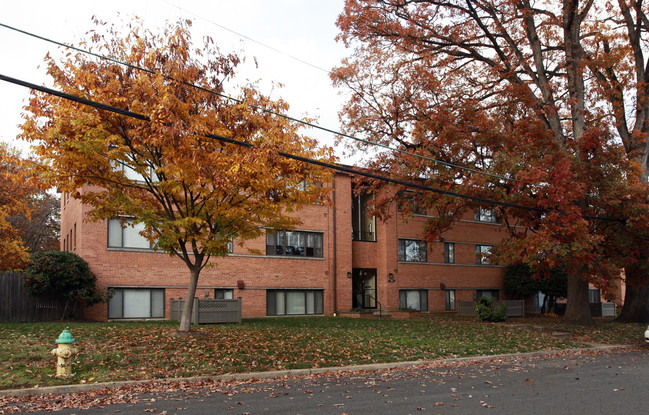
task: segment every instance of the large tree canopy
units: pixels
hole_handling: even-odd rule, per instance
[[[350,132],[366,136],[371,141],[398,147],[402,152],[385,152],[373,163],[373,167],[472,195],[533,208],[529,210],[499,207],[499,212],[512,234],[495,253],[504,264],[523,261],[541,273],[559,264],[568,272],[569,303],[565,318],[590,324],[586,283],[593,282],[605,288],[619,273],[619,266],[641,266],[647,245],[647,143],[646,136],[649,70],[643,57],[648,26],[642,2],[606,2],[571,0],[540,2],[501,0],[473,1],[348,0],[338,22],[341,40],[355,51],[332,75],[335,84],[351,89],[352,97],[341,115]],[[419,202],[437,210],[439,216],[429,222],[428,238],[445,231],[467,209],[480,208],[477,203],[427,193]],[[378,200],[378,209],[388,200]]]
[[[189,290],[179,331],[189,331],[192,305],[200,271],[213,256],[224,255],[232,238],[243,240],[262,236],[262,227],[291,228],[299,221],[289,214],[304,204],[319,201],[326,190],[320,184],[329,180],[320,168],[279,156],[280,152],[311,158],[330,158],[330,150],[317,148],[315,141],[299,134],[297,124],[269,113],[287,111],[288,105],[282,101],[274,101],[256,91],[253,85],[243,86],[237,100],[223,98],[224,87],[234,80],[235,69],[240,61],[239,56],[222,54],[209,38],[200,48],[192,48],[188,22],[181,22],[156,35],[137,25],[124,36],[112,27],[105,35],[94,33],[84,44],[112,60],[95,59],[79,52],[58,62],[48,58],[48,70],[57,89],[72,95],[79,96],[143,115],[151,120],[142,120],[90,107],[49,95],[36,93],[27,108],[30,113],[23,126],[23,138],[38,144],[35,151],[50,164],[47,173],[61,188],[91,207],[90,220],[120,217],[144,224],[143,234],[159,249],[176,256],[185,262],[190,272]],[[252,147],[244,147],[209,138],[205,134],[212,134],[247,143]]]

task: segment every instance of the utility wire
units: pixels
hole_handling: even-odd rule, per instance
[[[195,18],[203,20],[211,24],[236,35],[244,39],[251,41],[272,51],[285,56],[296,61],[328,74],[332,72],[331,71],[320,67],[316,65],[292,55],[284,52],[276,48],[259,41],[229,28],[213,21],[205,17],[183,8],[166,0],[162,0],[167,4],[183,12],[193,15]]]
[[[248,104],[253,108],[257,109],[272,115],[281,117],[290,121],[302,124],[306,126],[346,138],[351,139],[364,144],[378,147],[402,154],[411,156],[451,168],[465,170],[473,173],[487,176],[501,180],[513,182],[519,182],[519,180],[502,176],[463,166],[435,159],[400,149],[391,147],[388,145],[377,143],[340,132],[324,127],[261,107],[256,105]],[[156,74],[156,72],[145,68],[76,47],[25,31],[21,30],[0,22],[0,26],[48,42],[102,59],[152,74]],[[244,101],[218,92],[213,90],[192,84],[187,82],[182,83],[205,92],[211,93],[226,99],[242,104]],[[543,185],[530,183],[534,186],[543,187]],[[174,80],[170,76],[166,78]]]
[[[548,213],[548,209],[521,205],[439,189],[424,185],[412,183],[379,175],[373,173],[357,170],[353,168],[324,162],[282,152],[277,152],[280,156],[334,170],[365,177],[416,189],[465,199],[487,204],[542,213]],[[148,116],[115,107],[38,85],[0,74],[0,80],[12,83],[53,95],[89,106],[145,121],[151,121]],[[205,137],[248,148],[255,148],[252,144],[210,133],[204,133]],[[624,222],[622,219],[617,218],[582,215],[583,219]]]
[[[0,74],[0,80],[23,86],[32,89],[73,101],[86,105],[116,113],[141,120],[150,121],[149,117],[126,110],[93,101],[80,97],[35,84]]]

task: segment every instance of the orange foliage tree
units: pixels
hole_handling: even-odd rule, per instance
[[[501,0],[473,1],[348,0],[338,22],[341,40],[355,53],[331,74],[334,83],[353,91],[348,105],[341,113],[349,131],[412,154],[385,151],[371,166],[407,178],[415,177],[430,185],[503,202],[494,206],[512,233],[495,253],[502,263],[526,262],[540,275],[557,266],[568,274],[567,319],[592,325],[588,302],[588,281],[609,289],[622,267],[643,263],[642,252],[648,247],[646,186],[648,145],[646,139],[649,111],[648,66],[642,54],[648,26],[641,2],[602,2],[575,0],[540,2]],[[426,236],[432,239],[468,210],[479,208],[481,203],[432,194],[420,195],[418,202],[439,212],[429,223]],[[390,200],[377,200],[379,211]],[[525,205],[533,209],[513,208],[507,204]],[[647,320],[649,313],[639,314],[637,320]],[[646,271],[637,281],[648,282]]]
[[[49,95],[35,93],[27,108],[30,113],[23,126],[22,138],[37,143],[36,151],[49,165],[48,174],[58,186],[91,207],[90,220],[124,217],[144,225],[143,235],[158,249],[177,257],[187,265],[190,275],[186,300],[179,331],[189,332],[192,306],[200,273],[212,257],[226,255],[231,239],[245,240],[262,236],[264,227],[291,228],[300,222],[290,213],[304,205],[321,201],[326,189],[319,184],[328,180],[327,174],[318,167],[279,156],[279,152],[325,160],[331,157],[330,150],[319,148],[314,140],[299,134],[297,124],[259,109],[281,112],[289,108],[285,102],[272,100],[258,93],[252,85],[242,87],[239,99],[235,101],[221,97],[227,82],[234,82],[235,69],[240,62],[239,56],[222,54],[209,37],[201,48],[193,49],[188,22],[180,22],[155,35],[137,24],[124,36],[112,26],[103,37],[94,32],[86,44],[114,60],[97,60],[80,53],[57,62],[48,58],[48,70],[58,90],[147,116],[149,120],[138,119],[90,107]],[[209,138],[205,134],[214,134],[250,144],[248,148]]]
[[[22,159],[16,150],[12,149],[5,143],[0,143],[0,271],[24,269],[29,259],[29,253],[21,237],[21,229],[15,226],[13,219],[17,217],[29,218],[32,210],[30,201],[34,195],[41,191],[41,183],[36,175],[31,162],[27,160]]]

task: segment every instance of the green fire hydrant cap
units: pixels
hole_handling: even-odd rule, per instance
[[[67,344],[75,343],[75,339],[73,338],[71,333],[69,332],[67,328],[62,331],[62,332],[59,337],[55,342],[55,343],[60,344],[60,343]]]

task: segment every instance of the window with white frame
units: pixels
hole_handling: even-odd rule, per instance
[[[455,244],[451,242],[445,242],[444,245],[444,262],[447,263],[451,264],[455,263]]]
[[[428,294],[427,290],[399,290],[399,305],[400,309],[407,309],[421,311],[428,311]]]
[[[475,210],[475,220],[481,222],[495,223],[498,221],[495,209],[489,208],[485,208],[481,207]]]
[[[109,288],[113,293],[108,305],[108,319],[132,319],[161,318],[165,318],[165,302],[164,289],[140,288]]]
[[[293,231],[268,230],[266,238],[266,255],[293,256],[323,258],[323,234],[319,232]]]
[[[323,314],[323,290],[267,290],[267,315],[271,316],[276,315],[302,315]]]
[[[114,218],[108,221],[108,248],[152,249],[153,245],[149,240],[141,234],[145,229],[144,223],[134,223],[134,219]]]
[[[398,253],[399,261],[406,262],[427,262],[427,245],[425,241],[423,241],[412,239],[398,239]]]
[[[490,259],[491,251],[493,247],[492,245],[484,245],[478,244],[480,245],[476,245],[475,251],[476,257],[476,264],[483,265],[490,264]]]
[[[447,289],[449,290],[445,290],[445,310],[448,311],[455,311],[456,307],[456,293],[454,289]]]

